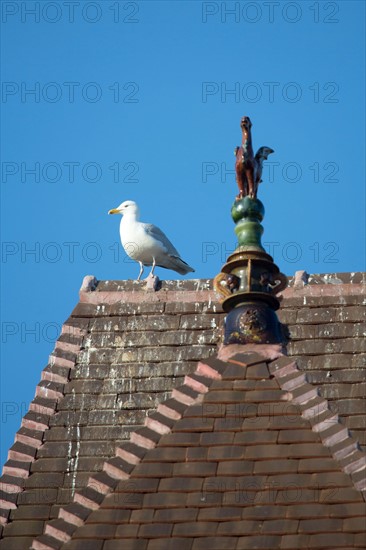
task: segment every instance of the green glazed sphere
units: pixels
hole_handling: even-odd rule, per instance
[[[235,201],[232,207],[231,212],[232,217],[235,223],[239,222],[241,220],[262,221],[264,217],[265,212],[263,203],[258,199],[254,199],[248,196],[242,198]]]

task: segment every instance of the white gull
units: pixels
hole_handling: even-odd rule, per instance
[[[134,201],[128,200],[122,203],[116,208],[109,211],[108,214],[122,214],[122,219],[120,225],[120,236],[122,245],[127,255],[140,264],[140,272],[137,280],[139,281],[144,270],[144,266],[152,266],[150,275],[154,274],[155,266],[173,270],[181,274],[186,274],[195,270],[182,260],[178,252],[166,236],[156,225],[139,222],[139,209],[137,205]]]

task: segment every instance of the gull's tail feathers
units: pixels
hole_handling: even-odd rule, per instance
[[[164,260],[164,265],[162,265],[156,264],[160,267],[164,267],[164,268],[173,270],[177,272],[182,275],[184,275],[190,272],[195,272],[195,270],[184,261],[180,257],[172,255],[168,255]]]

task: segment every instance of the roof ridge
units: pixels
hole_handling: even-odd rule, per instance
[[[141,304],[146,301],[153,303],[162,301],[166,303],[173,302],[218,302],[217,294],[212,287],[212,280],[186,280],[184,285],[170,285],[153,292],[148,290],[144,284],[133,281],[99,281],[96,287],[92,289],[82,287],[79,293],[80,300],[78,304],[91,305],[113,305],[127,301],[134,304]],[[328,297],[338,298],[341,305],[343,296],[363,296],[365,291],[365,275],[360,272],[356,282],[351,278],[345,282],[337,278],[332,278],[326,274],[317,276],[310,276],[307,283],[295,284],[295,278],[290,278],[289,285],[279,294],[280,300],[284,299],[291,300],[297,299],[304,300],[313,300],[319,297]],[[178,283],[181,281],[170,281],[170,283]]]
[[[49,418],[55,414],[57,405],[64,396],[65,385],[70,379],[71,370],[76,366],[78,352],[82,347],[83,341],[87,333],[89,323],[70,316],[63,325],[60,336],[56,341],[55,346],[49,357],[49,361],[41,374],[41,379],[36,388],[36,394],[29,406],[29,410],[22,419],[20,428],[15,435],[15,443],[9,448],[8,459],[4,465],[2,474],[0,478],[0,524],[5,525],[9,519],[10,510],[17,508],[18,495],[24,490],[25,481],[30,475],[31,465],[37,458],[37,452],[44,444],[44,435],[49,426]]]
[[[298,288],[311,285],[317,285],[337,286],[347,284],[357,285],[366,283],[366,272],[361,271],[351,272],[308,273],[302,270],[298,270],[292,275],[287,274],[289,287],[295,286]],[[93,276],[86,276],[83,281],[80,291],[81,293],[120,292],[128,291],[130,294],[133,293],[145,292],[146,288],[145,281],[136,281],[125,279],[98,280]],[[192,291],[213,290],[213,278],[182,279],[161,280],[161,286],[158,292],[173,291]]]
[[[128,441],[122,443],[117,447],[115,456],[103,463],[102,470],[91,476],[83,489],[75,492],[73,502],[60,508],[58,518],[47,521],[44,528],[44,534],[34,538],[31,550],[54,550],[61,547],[63,543],[71,539],[73,532],[80,526],[84,524],[89,514],[98,509],[105,496],[113,491],[119,481],[129,479],[133,472],[134,468],[142,459],[147,451],[155,447],[162,436],[171,432],[176,422],[181,419],[188,408],[201,402],[203,397],[214,380],[221,379],[223,373],[228,367],[227,363],[214,356],[197,363],[197,367],[194,373],[186,375],[182,385],[173,389],[171,397],[159,404],[155,413],[145,419],[145,426],[133,431]],[[265,362],[265,358],[255,353],[248,353],[246,366],[261,362]],[[232,367],[238,368],[233,360]]]

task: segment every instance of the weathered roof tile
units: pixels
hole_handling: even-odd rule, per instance
[[[70,503],[66,508],[61,507],[59,514],[59,518],[64,520],[64,521],[74,525],[79,526],[83,525],[85,520],[86,520],[90,513],[90,509],[85,507],[78,503]]]

